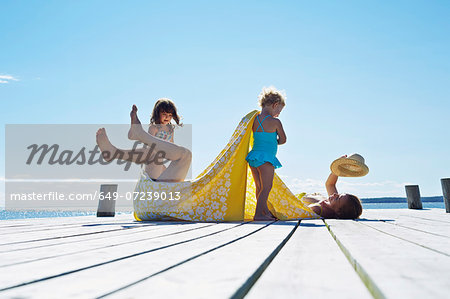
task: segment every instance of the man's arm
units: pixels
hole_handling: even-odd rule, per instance
[[[329,196],[330,196],[335,193],[338,193],[338,191],[336,187],[337,179],[338,181],[338,176],[331,172],[325,184],[328,195]]]
[[[331,172],[325,184],[328,195],[329,196],[333,195],[334,193],[338,194],[338,189],[337,191],[336,185],[338,178],[338,176]],[[346,155],[344,155],[339,158],[344,158],[348,156]]]

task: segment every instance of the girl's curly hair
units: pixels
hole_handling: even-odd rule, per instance
[[[262,91],[258,97],[259,101],[259,105],[262,107],[269,105],[276,104],[274,103],[279,103],[284,106],[286,105],[285,101],[287,97],[284,91],[280,91],[275,88],[275,87],[271,86],[269,87],[263,87]]]
[[[175,105],[170,99],[166,98],[160,98],[155,104],[151,117],[150,122],[150,124],[159,124],[161,123],[160,114],[162,112],[171,113],[173,118],[177,124],[177,125],[182,126],[182,124],[180,121],[181,117],[178,115],[176,106]]]

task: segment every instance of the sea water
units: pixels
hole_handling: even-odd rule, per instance
[[[96,215],[96,212],[92,211],[56,211],[34,210],[14,211],[10,211],[2,209],[0,212],[0,220],[20,219],[39,218],[67,217],[84,216],[89,216]],[[131,215],[131,211],[127,212],[116,212],[115,215],[127,214]]]
[[[407,209],[408,207],[407,202],[403,202],[399,203],[362,203],[363,209]],[[445,205],[444,202],[422,202],[422,205],[423,209],[432,208],[436,208],[445,209]]]

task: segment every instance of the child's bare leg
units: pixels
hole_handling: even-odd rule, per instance
[[[96,134],[96,138],[97,144],[101,150],[103,159],[108,162],[117,159],[134,162],[138,164],[142,164],[146,162],[146,157],[149,153],[149,149],[145,148],[129,150],[125,150],[119,149],[112,145],[108,137],[104,128],[100,128]]]
[[[123,160],[129,161],[133,162],[137,164],[151,164],[153,153],[151,156],[147,156],[149,155],[149,149],[147,148],[142,148],[138,149],[126,150],[119,149],[119,150],[124,156]]]
[[[261,190],[259,195],[257,198],[257,205],[255,213],[254,220],[277,220],[271,213],[268,208],[267,203],[268,197],[272,188],[274,173],[274,166],[270,163],[267,162],[257,168],[260,174],[261,184]]]
[[[256,197],[257,199],[261,191],[261,183],[260,174],[258,170],[258,168],[250,166],[249,166],[251,170],[254,180],[256,189]]]
[[[145,168],[145,172],[146,172],[148,176],[154,180],[157,180],[167,167],[164,165],[160,165],[153,163],[149,164],[147,164]]]
[[[157,181],[175,182],[179,182],[184,181],[191,164],[192,156],[192,152],[187,149],[181,147],[183,150],[178,160],[172,160],[170,164],[161,174],[158,178]]]
[[[143,128],[137,116],[137,108],[134,104],[131,113],[130,111],[131,123],[131,127],[128,134],[129,139],[134,140],[138,140],[150,146],[155,145],[154,150],[155,153],[162,152],[166,155],[164,158],[172,161],[167,169],[163,171],[157,181],[162,181],[177,182],[182,181],[185,179],[191,163],[192,155],[191,151],[183,147],[177,145],[157,138],[147,133]]]

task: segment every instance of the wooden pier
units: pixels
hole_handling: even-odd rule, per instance
[[[98,218],[91,216],[0,221],[0,298],[88,298],[105,297],[128,298],[385,298],[447,298],[450,287],[450,215],[442,209],[402,210],[365,210],[360,220],[319,220],[231,223],[151,222],[135,222],[131,215],[120,215],[113,218]]]

